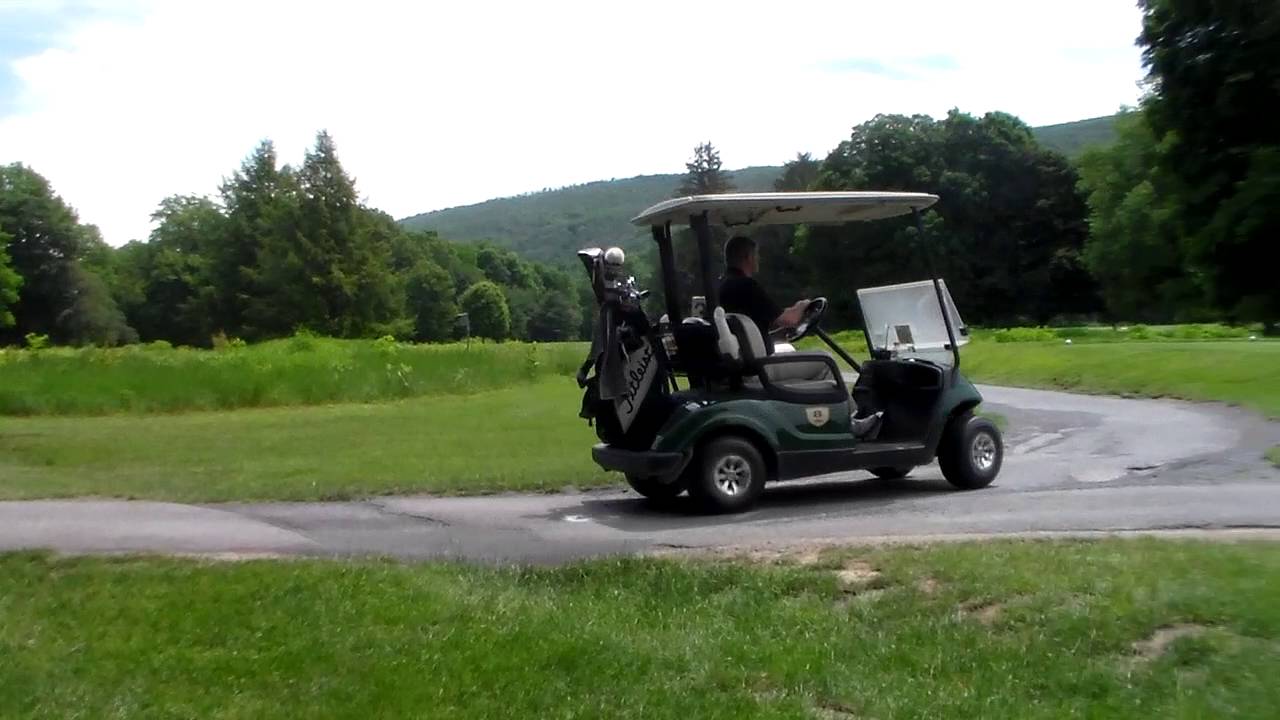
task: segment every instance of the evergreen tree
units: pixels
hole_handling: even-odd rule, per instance
[[[332,138],[322,131],[297,174],[295,200],[282,215],[290,221],[278,224],[260,248],[258,279],[262,288],[251,314],[255,323],[267,334],[285,334],[301,326],[333,336],[354,337],[401,332],[408,328],[403,312],[403,288],[391,272],[392,242],[397,230],[384,219],[358,205],[354,184],[340,164]],[[291,178],[285,173],[283,187]]]
[[[286,255],[296,217],[294,180],[288,167],[278,168],[276,150],[271,140],[264,140],[222,186],[221,193],[227,219],[220,234],[209,238],[206,251],[211,292],[211,324],[231,335],[255,338],[280,332],[280,324],[263,302],[264,286],[271,281],[262,277],[261,256],[267,246]]]
[[[676,196],[687,196],[726,193],[735,189],[731,175],[723,170],[719,153],[709,141],[695,146],[693,159],[685,164],[686,173],[677,191]]]

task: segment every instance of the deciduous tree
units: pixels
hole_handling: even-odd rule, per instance
[[[478,337],[500,340],[507,338],[510,333],[510,314],[503,292],[495,283],[486,280],[476,283],[466,290],[460,298],[459,303],[463,311],[468,313],[471,333]]]

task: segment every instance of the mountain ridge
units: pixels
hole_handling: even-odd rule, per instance
[[[647,234],[647,229],[631,226],[629,220],[646,207],[672,196],[684,173],[664,173],[601,180],[507,196],[417,214],[398,220],[406,229],[433,230],[446,239],[467,242],[491,242],[535,261],[563,263],[578,249],[589,246],[619,246],[633,249]],[[1040,144],[1073,158],[1088,147],[1112,141],[1115,115],[1031,128]],[[738,191],[772,191],[774,182],[781,174],[782,166],[751,166],[730,171]]]

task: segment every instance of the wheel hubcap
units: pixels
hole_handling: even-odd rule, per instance
[[[719,460],[714,467],[713,472],[715,482],[720,491],[727,495],[733,496],[745,491],[751,480],[751,471],[750,464],[743,457],[736,455],[726,455]]]
[[[973,441],[971,449],[971,458],[975,468],[984,472],[990,469],[995,463],[997,452],[995,440],[990,434],[983,432],[977,434]]]

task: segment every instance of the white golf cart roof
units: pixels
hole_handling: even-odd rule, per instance
[[[753,226],[789,224],[825,224],[884,219],[924,209],[937,202],[938,196],[924,193],[869,191],[843,191],[839,192],[802,192],[736,193],[690,196],[664,201],[650,207],[631,220],[633,224],[643,226],[689,223],[690,217],[705,212],[711,225],[738,226]]]

